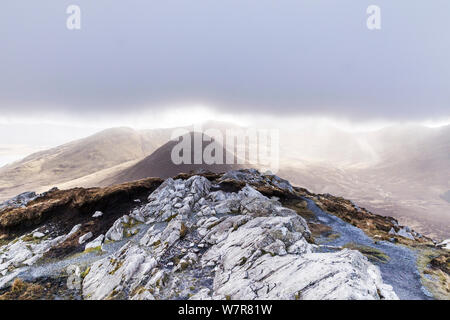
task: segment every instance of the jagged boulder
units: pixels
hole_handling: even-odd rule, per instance
[[[315,245],[310,242],[310,231],[305,220],[290,209],[283,207],[277,200],[266,197],[249,185],[236,192],[211,191],[216,186],[202,176],[194,176],[186,180],[178,179],[168,179],[148,197],[148,202],[133,211],[133,215],[142,217],[147,228],[141,237],[129,239],[120,249],[93,264],[82,282],[82,291],[85,299],[173,299],[177,298],[208,299],[397,299],[392,287],[383,283],[378,267],[373,265],[359,252],[345,249],[334,253],[320,253]],[[117,241],[123,239],[123,227],[132,218],[125,216],[118,220],[106,234],[106,239]],[[281,187],[289,189],[284,183],[272,178]],[[256,173],[251,171],[252,179],[256,180]]]
[[[31,201],[39,197],[35,192],[24,192],[2,203],[0,203],[0,211],[5,208],[11,207],[15,208],[24,207]]]
[[[67,288],[75,290],[85,299],[352,299],[397,299],[393,289],[382,281],[379,269],[358,251],[335,247],[329,253],[314,243],[308,224],[297,212],[282,205],[288,199],[298,198],[297,191],[287,181],[270,174],[262,174],[255,170],[238,170],[211,178],[188,175],[179,179],[167,179],[151,192],[143,195],[123,212],[112,216],[109,211],[95,219],[90,208],[86,214],[87,220],[75,220],[77,224],[67,233],[70,224],[57,233],[50,224],[27,233],[0,247],[0,289],[10,285],[15,278],[25,275],[30,279],[46,276],[68,275]],[[46,253],[58,246],[75,248],[74,255],[48,262]],[[41,206],[47,207],[50,202],[43,198]],[[96,193],[104,194],[100,188]],[[137,184],[146,186],[142,181]]]
[[[447,239],[441,242],[442,243],[437,244],[437,246],[447,250],[450,250],[450,239]]]
[[[10,284],[15,278],[29,267],[33,265],[54,247],[63,242],[70,237],[80,229],[81,225],[75,225],[69,233],[50,239],[45,239],[42,237],[33,236],[40,232],[36,230],[17,239],[6,245],[0,247],[0,289],[1,289]]]

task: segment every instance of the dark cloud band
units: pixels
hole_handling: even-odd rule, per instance
[[[448,117],[450,98],[450,69],[449,2],[445,0],[415,3],[408,1],[377,1],[382,10],[382,30],[369,31],[365,24],[368,1],[279,1],[260,0],[256,1],[163,1],[145,2],[77,1],[82,10],[82,29],[68,32],[65,25],[67,3],[55,5],[54,1],[47,0],[34,3],[19,0],[2,5],[0,24],[4,37],[0,58],[2,62],[0,81],[0,113],[20,116],[37,110],[85,116],[104,113],[115,114],[160,108],[167,105],[201,103],[229,112],[258,112],[270,114],[304,114],[335,115],[356,119],[373,118],[417,120],[427,117]]]

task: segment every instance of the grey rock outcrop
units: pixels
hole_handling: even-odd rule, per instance
[[[96,211],[93,215],[92,217],[94,218],[98,218],[102,216],[103,216],[103,212],[99,211]]]
[[[340,248],[327,252],[313,243],[311,233],[305,220],[292,210],[283,206],[277,197],[266,197],[256,189],[262,186],[264,190],[271,188],[282,194],[292,195],[294,189],[288,182],[274,175],[262,174],[255,170],[230,171],[214,183],[202,176],[193,176],[187,179],[168,179],[149,195],[147,201],[141,201],[113,223],[106,226],[110,229],[100,235],[93,229],[86,229],[86,224],[75,225],[67,234],[48,232],[40,233],[42,229],[36,229],[0,247],[0,289],[9,286],[14,279],[25,275],[29,279],[64,274],[68,275],[67,287],[77,292],[85,299],[131,299],[135,300],[152,299],[398,299],[392,287],[384,283],[378,268],[358,251]],[[86,251],[54,262],[42,259],[47,252],[60,252],[74,243]],[[237,182],[234,193],[220,185],[231,181]],[[103,223],[105,219],[91,219],[88,224]],[[80,238],[80,230],[86,230]]]
[[[15,240],[6,245],[0,247],[0,290],[6,286],[29,267],[35,265],[37,261],[41,259],[49,250],[63,242],[74,234],[80,229],[81,225],[75,225],[68,234],[62,235],[51,239],[47,239],[36,237],[33,239],[37,241],[30,241],[27,239],[32,238],[38,231],[34,231]]]
[[[79,244],[83,244],[84,243],[88,240],[92,238],[93,236],[92,232],[89,232],[85,234],[79,238]]]
[[[8,200],[2,203],[0,203],[0,211],[5,208],[10,207],[16,207],[14,208],[21,207],[25,207],[28,203],[29,202],[39,197],[35,192],[25,192],[20,194],[15,197]]]
[[[85,245],[85,250],[94,249],[101,247],[103,243],[105,236],[103,235],[101,235],[97,237],[97,238],[90,242]]]
[[[371,263],[360,252],[346,249],[336,252],[324,253],[319,251],[317,246],[309,242],[311,234],[305,221],[292,210],[284,207],[275,199],[267,198],[249,185],[236,192],[224,192],[202,176],[194,176],[186,180],[168,179],[148,197],[148,201],[130,214],[118,219],[106,234],[105,239],[114,242],[127,240],[118,250],[92,264],[82,283],[82,291],[85,299],[123,298],[128,299],[325,299],[397,299],[391,286],[384,284],[378,268]],[[242,181],[272,184],[288,193],[292,187],[289,183],[275,176],[268,177],[261,175],[256,171],[249,171],[244,178],[241,173],[233,172],[224,175],[224,179],[238,179]],[[137,237],[131,230],[138,224],[144,231]]]

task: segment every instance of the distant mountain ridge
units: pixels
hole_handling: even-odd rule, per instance
[[[191,144],[190,163],[174,164],[171,158],[171,154],[173,149],[180,141],[170,141],[165,144],[156,150],[150,155],[145,158],[134,165],[100,182],[100,185],[109,185],[142,179],[150,177],[168,178],[176,175],[182,173],[209,171],[216,173],[221,173],[242,168],[243,166],[225,163],[228,151],[220,144],[212,140],[208,136],[208,141],[205,140],[207,136],[202,133],[192,132],[187,135],[179,138],[181,139],[188,138]],[[199,152],[202,157],[205,148],[212,143],[216,144],[215,148],[222,150],[222,162],[217,164],[205,164],[203,157],[201,164],[194,164],[195,153]],[[195,150],[194,141],[197,138],[202,141],[201,150]]]
[[[35,153],[19,161],[0,168],[0,194],[2,199],[16,193],[20,193],[24,190],[30,190],[51,184],[57,184],[76,179],[119,164],[144,157],[153,151],[163,142],[158,139],[154,139],[151,134],[139,132],[129,128],[112,128],[83,139],[78,140],[47,150]]]
[[[224,132],[228,128],[237,126],[226,123],[214,121],[210,121],[202,124],[173,128],[166,128],[135,130],[127,127],[109,128],[88,137],[70,142],[54,148],[34,153],[19,161],[0,167],[0,201],[13,197],[20,193],[30,191],[43,192],[54,186],[70,187],[79,186],[97,186],[104,185],[102,181],[135,164],[146,157],[169,141],[174,130],[183,129],[191,131],[197,127],[205,130],[213,128]],[[223,169],[232,168],[228,166]]]
[[[371,132],[354,133],[326,127],[313,125],[296,128],[280,128],[280,175],[317,193],[328,193],[344,196],[377,213],[394,216],[403,223],[437,239],[450,238],[450,231],[447,227],[450,223],[450,203],[446,194],[450,187],[450,126],[435,128],[414,125],[394,126]],[[83,139],[71,142],[30,156],[0,169],[0,201],[28,191],[43,192],[55,186],[62,188],[106,186],[116,183],[153,176],[169,177],[180,171],[203,170],[204,168],[194,167],[174,168],[168,160],[171,146],[167,145],[156,153],[156,150],[169,142],[174,128],[139,130],[127,128],[113,128]],[[197,127],[204,130],[217,129],[223,133],[229,128],[246,129],[235,125],[219,122],[209,122]],[[231,167],[223,166],[214,171],[227,171]],[[182,128],[191,131],[196,130],[196,125]]]

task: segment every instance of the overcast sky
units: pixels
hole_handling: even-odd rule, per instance
[[[204,105],[226,113],[241,112],[282,115],[302,115],[339,116],[359,121],[370,119],[415,121],[450,117],[450,0],[327,0],[154,0],[150,1],[76,0],[6,0],[0,6],[0,117],[48,117],[59,115],[81,119],[106,115],[119,118],[127,114],[159,110],[173,106]],[[66,30],[66,9],[69,4],[78,4],[82,11],[82,28],[79,32]],[[369,4],[378,4],[382,10],[382,31],[371,31],[366,28],[366,10]]]

